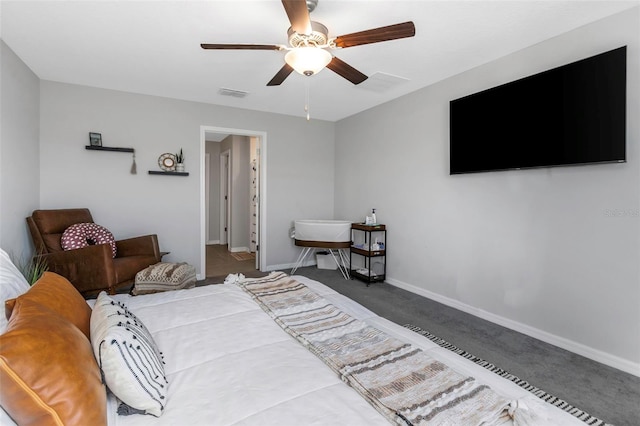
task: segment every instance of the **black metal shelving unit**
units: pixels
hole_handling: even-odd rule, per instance
[[[351,234],[350,260],[350,275],[352,279],[355,278],[365,282],[368,287],[371,283],[384,281],[386,277],[386,226],[383,224],[378,224],[368,225],[360,223],[353,223],[351,229]],[[362,256],[364,263],[364,268],[354,268],[353,263],[353,255]],[[355,245],[356,238],[354,234],[358,232],[364,233],[364,242],[361,248]],[[380,261],[382,264],[382,273],[373,272],[372,261]],[[383,248],[374,248],[374,238],[382,238]],[[361,270],[366,270],[366,274]]]

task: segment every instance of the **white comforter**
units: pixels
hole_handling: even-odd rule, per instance
[[[250,297],[234,284],[220,284],[185,290],[139,296],[118,295],[151,331],[165,357],[169,388],[169,397],[165,412],[160,418],[141,415],[117,416],[115,401],[110,400],[109,425],[208,425],[389,425],[387,421],[359,395],[344,383],[322,362],[281,329]],[[510,399],[517,400],[535,414],[536,424],[547,425],[585,424],[556,407],[545,403],[516,385],[436,345],[420,335],[377,316],[367,309],[321,284],[300,276],[294,277],[316,291],[344,311],[390,334],[413,343],[462,373],[470,374]]]

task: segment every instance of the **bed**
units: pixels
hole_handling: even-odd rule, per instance
[[[293,334],[285,316],[279,316],[246,286],[253,281],[229,279],[227,283],[141,296],[117,295],[112,298],[118,303],[123,303],[141,320],[162,353],[168,386],[160,415],[141,414],[119,415],[122,404],[114,395],[106,392],[100,372],[101,363],[93,359],[94,366],[86,368],[85,376],[72,382],[92,383],[93,390],[64,388],[65,397],[44,395],[52,400],[39,418],[29,411],[41,410],[16,399],[7,371],[12,365],[11,334],[24,319],[15,317],[41,303],[48,303],[54,298],[63,305],[33,315],[63,316],[63,320],[76,324],[69,327],[79,344],[78,352],[86,351],[91,334],[85,315],[95,313],[80,307],[81,314],[72,313],[65,303],[75,305],[79,300],[58,275],[47,273],[33,288],[15,299],[8,331],[0,337],[0,402],[4,410],[0,411],[0,424],[14,424],[10,417],[32,424],[102,424],[125,426],[148,425],[284,425],[293,424],[316,425],[369,425],[412,424],[401,416],[391,417],[383,415],[379,406],[354,388],[348,374],[334,371],[329,362],[310,347],[315,344]],[[284,279],[304,289],[305,295],[332,307],[351,323],[373,330],[387,338],[403,342],[458,374],[469,376],[507,403],[499,416],[492,420],[494,424],[585,425],[581,421],[557,407],[544,402],[520,387],[440,347],[420,335],[376,315],[367,309],[318,282],[304,277],[271,274],[272,278]],[[50,356],[28,365],[29,374],[36,376],[31,393],[58,386],[55,368],[57,362],[64,363],[76,353],[67,353],[58,358]],[[58,329],[49,329],[39,343],[51,351]],[[35,303],[26,296],[39,290],[44,292]],[[431,422],[423,420],[415,424],[446,424],[437,417]],[[83,301],[87,307],[96,305],[96,300]],[[16,364],[31,362],[28,355]],[[3,288],[8,277],[3,274]],[[24,287],[14,290],[19,294]],[[75,365],[81,361],[69,361]],[[449,424],[465,424],[457,421]]]

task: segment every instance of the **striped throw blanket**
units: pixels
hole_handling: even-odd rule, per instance
[[[421,349],[397,339],[345,313],[305,286],[283,273],[273,273],[264,278],[244,280],[236,283],[243,289],[286,331],[319,357],[340,376],[342,380],[354,388],[382,414],[392,422],[401,425],[488,425],[506,420],[509,402],[485,385],[479,383],[472,377],[462,375],[424,353]]]

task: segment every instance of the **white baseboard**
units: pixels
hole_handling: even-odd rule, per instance
[[[513,330],[601,363],[633,375],[640,377],[640,363],[636,363],[553,334],[544,331],[516,321],[477,308],[457,300],[446,297],[404,282],[387,277],[385,281],[392,285],[451,307]]]
[[[220,240],[211,240],[206,242],[206,245],[218,245],[220,244]]]
[[[295,267],[296,263],[287,263],[285,264],[267,265],[264,269],[265,272],[270,271],[281,271],[289,273],[292,268]],[[300,267],[313,266],[317,265],[316,264],[315,258],[314,260],[308,260],[304,262],[303,263]]]
[[[228,250],[231,252],[235,252],[233,253],[242,252],[250,252],[248,247],[233,247]]]

